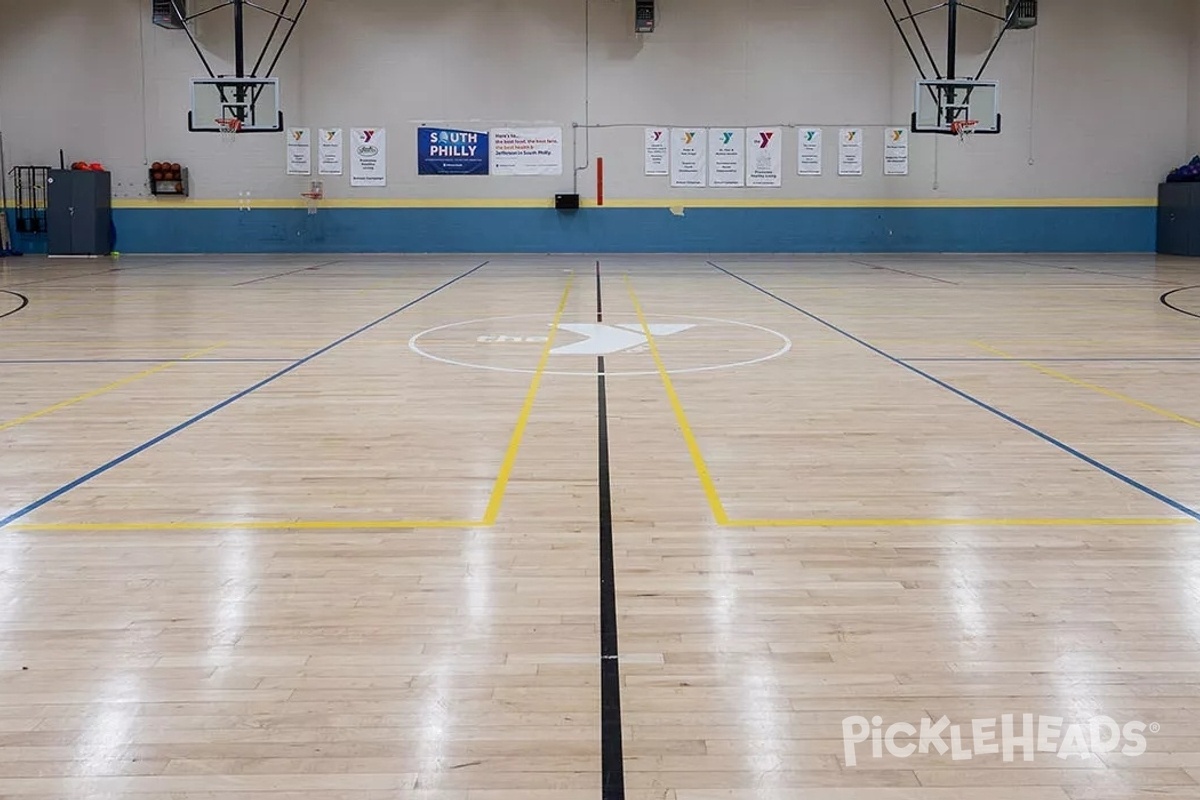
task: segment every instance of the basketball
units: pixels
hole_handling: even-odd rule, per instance
[[[169,165],[170,172],[178,173],[181,169],[181,165],[178,163],[173,163]]]
[[[154,162],[151,167],[152,170],[156,172],[163,170],[163,164],[160,162]]]

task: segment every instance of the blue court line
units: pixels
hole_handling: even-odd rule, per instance
[[[105,359],[101,358],[91,359],[0,359],[0,365],[81,364],[113,364],[117,363],[140,364],[159,364],[172,359],[162,357],[151,359],[141,359],[123,358]],[[180,364],[215,363],[294,363],[295,359],[287,358],[198,358],[177,362]]]
[[[1023,361],[1050,362],[1064,363],[1071,362],[1126,363],[1159,362],[1200,362],[1200,357],[1037,357],[1015,356],[1011,358],[993,357],[930,357],[898,358],[897,360],[908,363],[915,362],[1008,362],[1019,363]]]
[[[264,379],[162,433],[66,484],[52,491],[0,520],[0,530],[83,484],[134,457],[155,445],[197,423],[350,340],[385,322],[406,310],[471,275],[490,263],[486,261],[480,264],[377,319],[338,339],[330,344],[294,362]]]
[[[893,363],[918,375],[965,400],[999,417],[1135,489],[1155,499],[1195,520],[1200,521],[1200,512],[1128,476],[1054,437],[1012,416],[960,389],[892,355],[811,312],[724,268],[709,260],[709,265],[759,292],[768,296],[800,313],[823,326],[849,339]]]

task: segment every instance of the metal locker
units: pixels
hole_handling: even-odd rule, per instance
[[[1190,248],[1190,237],[1189,230],[1192,226],[1193,211],[1191,201],[1193,194],[1193,184],[1183,183],[1165,183],[1160,185],[1157,220],[1158,231],[1157,238],[1157,249],[1160,254],[1188,256]]]
[[[49,175],[47,201],[48,249],[49,255],[107,255],[111,250],[111,173],[79,170],[52,170]]]

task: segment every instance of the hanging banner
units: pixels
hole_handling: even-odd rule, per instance
[[[745,129],[714,129],[708,131],[709,157],[708,161],[709,171],[709,186],[714,188],[733,187],[743,187],[745,183]]]
[[[676,187],[702,187],[706,186],[707,170],[707,143],[706,128],[673,128],[670,132],[670,164],[671,186]]]
[[[751,128],[746,130],[746,186],[758,188],[776,188],[782,186],[782,144],[783,134],[781,128]]]
[[[562,129],[555,127],[541,128],[494,128],[490,134],[491,160],[491,174],[499,176],[560,176],[563,171],[562,146]]]
[[[320,175],[343,175],[343,130],[339,129],[320,129],[318,147],[318,169]]]
[[[417,162],[419,175],[488,175],[490,154],[488,132],[420,126],[417,132]]]
[[[905,128],[890,128],[885,131],[885,175],[892,176],[906,176],[909,172],[909,130]]]
[[[311,175],[312,165],[311,130],[306,128],[288,128],[287,133],[287,175]]]
[[[669,161],[669,131],[665,128],[645,128],[645,176],[666,176],[670,174]]]
[[[798,174],[804,176],[821,176],[823,171],[823,133],[821,128],[800,128],[798,168]]]
[[[384,187],[387,183],[386,148],[386,131],[382,128],[369,129],[353,128],[351,136],[351,185],[355,187]]]
[[[839,141],[839,153],[838,174],[842,176],[861,176],[863,172],[863,130],[858,128],[845,128],[840,130]]]

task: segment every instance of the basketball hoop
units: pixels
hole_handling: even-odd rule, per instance
[[[958,136],[960,142],[965,142],[968,136],[975,133],[976,129],[979,124],[979,120],[961,120],[952,122],[950,128],[951,133]]]
[[[307,200],[308,215],[316,215],[318,212],[318,203],[324,198],[323,183],[319,181],[313,181],[309,191],[301,193],[301,196]]]
[[[232,143],[236,141],[237,134],[241,131],[243,124],[241,120],[236,117],[215,118],[223,143]]]

